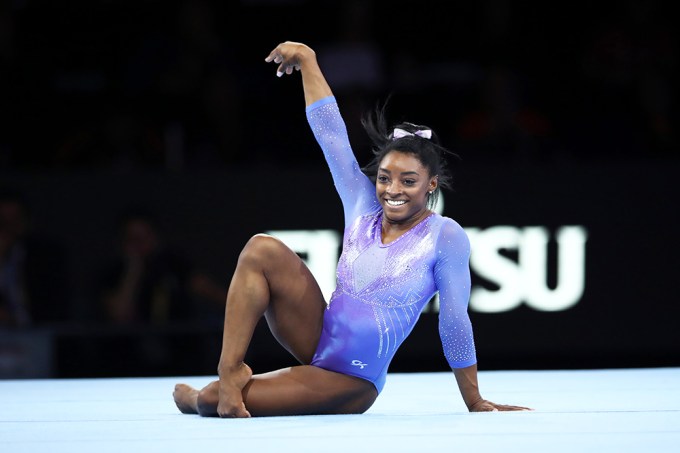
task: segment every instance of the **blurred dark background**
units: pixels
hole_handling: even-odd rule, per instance
[[[680,366],[679,302],[676,283],[680,249],[677,234],[680,157],[678,138],[678,32],[671,1],[552,2],[496,0],[469,2],[394,1],[214,0],[61,1],[7,0],[0,9],[0,377],[68,377],[214,374],[220,349],[223,300],[239,250],[252,234],[269,230],[342,228],[341,208],[321,154],[307,126],[299,76],[275,78],[276,66],[263,62],[270,50],[283,40],[303,41],[313,47],[339,101],[358,160],[364,164],[371,154],[359,122],[360,114],[390,96],[389,117],[430,125],[461,159],[452,162],[456,189],[445,195],[445,213],[466,227],[542,225],[553,231],[563,225],[583,225],[588,231],[585,292],[577,305],[567,311],[541,312],[524,305],[505,313],[473,313],[481,369]],[[395,359],[393,371],[445,370],[434,314],[426,313]],[[248,359],[257,372],[294,363],[259,325]],[[555,268],[548,273],[554,287]]]

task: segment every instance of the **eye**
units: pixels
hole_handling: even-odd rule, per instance
[[[411,186],[415,185],[416,184],[416,180],[412,179],[405,179],[404,181],[404,185]]]
[[[383,175],[379,175],[377,178],[377,181],[381,183],[387,183],[389,180],[387,176]]]

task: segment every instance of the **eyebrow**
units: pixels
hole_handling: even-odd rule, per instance
[[[415,171],[407,171],[405,172],[401,172],[401,175],[411,175],[411,174],[415,175],[419,175],[419,173]],[[379,167],[379,170],[389,174],[391,174],[391,172],[385,168]]]

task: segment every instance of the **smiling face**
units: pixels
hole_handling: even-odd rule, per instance
[[[407,223],[412,220],[416,222],[429,212],[427,206],[428,192],[435,190],[437,186],[437,176],[431,176],[428,170],[415,155],[398,151],[390,151],[380,162],[376,178],[376,194],[383,208],[385,220],[392,223]]]

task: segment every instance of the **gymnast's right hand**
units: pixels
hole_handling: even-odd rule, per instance
[[[294,70],[299,71],[303,62],[307,59],[316,57],[315,52],[305,44],[297,42],[287,41],[280,44],[270,52],[270,53],[265,59],[266,62],[273,62],[279,64],[277,71],[277,76],[280,77],[284,74],[292,74]]]

